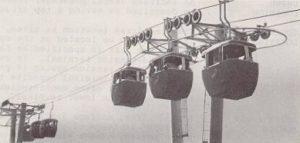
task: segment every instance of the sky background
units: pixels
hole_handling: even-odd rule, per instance
[[[173,17],[195,9],[217,3],[217,0],[94,0],[88,1],[80,0],[0,0],[0,102],[39,82],[78,63],[116,43],[122,41],[122,37],[133,35],[152,25],[162,22],[164,17]],[[275,27],[273,28],[288,35],[288,41],[283,45],[270,49],[260,50],[255,53],[254,60],[259,63],[259,79],[257,87],[252,97],[237,101],[224,100],[223,143],[232,143],[236,142],[251,143],[255,142],[264,143],[297,143],[300,139],[300,48],[300,31],[297,27],[299,23]],[[148,86],[146,100],[142,106],[137,108],[131,108],[112,106],[109,77],[104,79],[106,83],[97,86],[74,96],[55,102],[52,116],[60,121],[56,138],[50,139],[35,140],[36,143],[64,143],[68,142],[77,143],[96,143],[100,142],[111,143],[162,143],[171,142],[170,101],[153,99]],[[26,102],[37,104],[41,104],[69,94],[75,89],[113,71],[122,65],[126,58],[122,51],[122,44],[111,50],[65,73],[46,83],[27,91],[11,100],[16,103]],[[293,9],[299,9],[300,0],[236,0],[228,5],[228,20],[235,20]],[[194,73],[193,87],[188,99],[188,118],[189,137],[185,138],[186,143],[201,143],[204,89],[201,74],[204,64],[200,63],[192,66]],[[237,27],[252,27],[266,22],[270,25],[291,20],[300,19],[299,12],[294,13],[232,24]],[[218,7],[202,10],[203,17],[202,22],[209,23],[218,23]],[[258,47],[279,42],[283,39],[275,34],[267,41],[260,41],[256,43]],[[9,127],[0,127],[0,143],[9,142]],[[134,63],[134,65],[145,67],[151,57],[145,57]],[[51,104],[47,104],[45,112],[40,119],[48,118]],[[0,117],[0,123],[5,124],[8,118]],[[162,33],[162,29],[158,27],[153,33]],[[131,51],[135,53],[142,51],[137,47]],[[38,117],[33,117],[30,121],[35,121]]]

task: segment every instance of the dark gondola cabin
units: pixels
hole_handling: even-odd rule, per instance
[[[192,59],[190,56],[178,53],[169,53],[167,54],[162,56],[158,58],[153,60],[150,64],[149,80],[151,91],[154,97],[157,98],[171,100],[178,100],[183,98],[187,98],[190,92],[192,87],[193,77],[193,73],[190,68],[190,61],[191,63]]]
[[[31,134],[31,126],[26,123],[24,126],[23,133],[23,141],[26,142],[30,142],[34,141],[34,138]]]
[[[258,64],[255,62],[253,62],[252,54],[256,49],[256,45],[243,41],[234,40],[230,40],[215,45],[203,51],[202,55],[206,60],[206,66],[202,72],[204,84],[210,96],[215,97],[221,98],[238,100],[252,95],[256,87],[258,79]]]
[[[57,130],[58,120],[54,119],[46,119],[42,121],[41,120],[40,129],[39,127],[39,132],[40,136],[49,137],[55,137]]]
[[[114,105],[118,105],[132,107],[136,107],[142,105],[145,99],[146,93],[146,88],[145,77],[146,71],[143,69],[132,67],[127,67],[114,74],[113,78],[112,93],[111,97],[114,104]]]
[[[36,121],[32,123],[31,126],[31,133],[32,137],[37,138],[43,138],[45,137],[41,135],[39,129],[40,131],[40,127],[41,121]]]

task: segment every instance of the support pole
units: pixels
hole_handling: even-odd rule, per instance
[[[211,112],[210,129],[210,143],[222,143],[222,132],[223,114],[223,99],[219,98],[212,97],[211,100]]]
[[[183,143],[182,128],[181,111],[180,106],[181,108],[180,104],[181,106],[181,100],[172,100],[171,103],[171,107],[172,129],[172,143]]]
[[[211,111],[210,128],[210,143],[222,143],[222,135],[223,117],[223,100],[224,99],[220,98],[211,97]],[[224,31],[222,30],[218,31],[217,30],[215,34],[218,39],[224,40],[225,38]]]
[[[186,103],[187,103],[186,99],[183,99],[179,100],[171,100],[171,117],[172,125],[171,123],[172,129],[172,143],[183,143],[183,137],[188,135],[187,134],[187,127],[186,128],[186,129],[182,127],[184,127],[187,126],[187,105]],[[177,41],[173,41],[168,44],[168,48],[172,50],[171,51],[175,52],[179,52],[178,47],[178,43]],[[170,34],[174,39],[177,39],[177,31],[171,31]]]
[[[0,108],[0,116],[10,116],[11,118],[11,125],[10,134],[10,138],[9,142],[12,143],[16,143],[15,140],[17,140],[17,143],[22,143],[23,141],[23,137],[25,121],[26,116],[27,112],[27,106],[31,112],[28,112],[28,115],[34,115],[38,113],[34,111],[37,110],[42,110],[46,107],[45,106],[44,104],[40,105],[28,105],[25,103],[19,104],[11,103],[7,100],[3,102]],[[19,120],[18,130],[17,139],[16,138],[16,125],[17,117],[18,115],[20,119]],[[2,106],[7,106],[5,105],[9,105],[9,108],[5,108]],[[14,108],[11,108],[12,107]]]
[[[26,112],[26,105],[27,107],[26,103],[22,103],[21,106],[20,114],[20,118],[18,132],[18,136],[17,143],[22,143],[23,141],[23,135],[24,127]]]
[[[15,132],[16,128],[16,125],[17,113],[16,109],[11,109],[11,122],[10,137],[10,143],[15,143],[15,139],[16,131]]]

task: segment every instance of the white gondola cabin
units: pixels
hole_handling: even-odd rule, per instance
[[[193,73],[190,68],[190,61],[191,63],[192,59],[190,56],[178,53],[169,53],[167,54],[159,57],[153,60],[150,64],[149,80],[151,91],[154,97],[157,98],[171,100],[178,100],[183,98],[187,98],[190,92],[192,87],[193,77]]]
[[[41,121],[36,121],[32,123],[31,126],[31,133],[32,137],[37,138],[43,138],[45,137],[40,134],[40,129]]]
[[[202,52],[202,56],[205,57],[206,62],[206,66],[203,70],[202,73],[204,84],[210,96],[228,99],[238,100],[252,95],[256,87],[258,79],[258,64],[253,61],[252,54],[256,49],[255,45],[245,41],[233,40],[229,40],[217,44],[210,47]]]
[[[134,67],[127,67],[123,69],[114,74],[113,79],[112,90],[111,95],[114,105],[133,107],[141,106],[143,103],[145,99],[146,93],[146,88],[145,77],[146,71],[143,69],[138,68]]]
[[[59,120],[53,119],[46,119],[42,121],[41,120],[40,129],[39,127],[39,132],[40,136],[48,137],[52,137],[52,138],[56,136],[58,121]]]

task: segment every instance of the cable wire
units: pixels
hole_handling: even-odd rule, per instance
[[[62,96],[59,97],[49,101],[43,104],[48,104],[63,100],[64,99],[71,96],[76,95],[91,88],[98,86],[96,85],[101,85],[109,81],[112,81],[109,79],[110,80],[105,80],[100,83],[92,85],[90,85],[105,78],[111,75],[111,73],[107,74],[106,75],[99,78],[89,83],[82,86],[78,89],[76,89],[70,93],[66,95]]]
[[[13,95],[6,100],[8,100],[23,94],[24,93],[28,91],[45,83],[52,80],[53,79],[54,79],[58,76],[71,70],[82,64],[87,62],[93,59],[98,56],[103,54],[111,49],[116,47],[121,44],[123,43],[121,42],[120,42],[116,44],[107,48],[92,56],[91,56],[88,58],[84,60],[83,60],[76,64],[62,71],[57,73],[52,76],[48,77],[47,79],[43,80],[42,81],[27,88],[26,88],[19,92]]]
[[[231,23],[234,23],[246,21],[256,19],[267,17],[275,16],[289,13],[300,11],[300,9],[293,9],[295,10],[291,10],[275,13],[270,14],[259,16],[253,17],[244,19],[231,21]]]
[[[274,27],[283,25],[288,24],[299,22],[300,22],[300,19],[296,20],[294,20],[280,23],[276,24],[274,24],[266,27]]]

